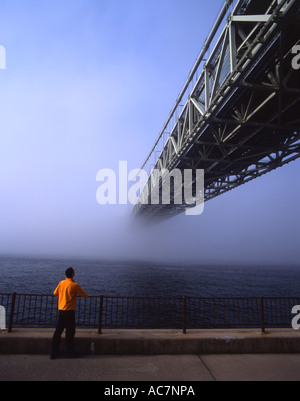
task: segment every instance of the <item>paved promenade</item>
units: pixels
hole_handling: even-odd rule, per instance
[[[193,381],[300,381],[300,354],[262,354],[218,355],[178,355],[124,356],[120,355],[106,356],[84,356],[78,359],[63,359],[51,360],[45,355],[0,355],[0,381],[100,381],[104,382],[133,381],[149,381],[147,382],[162,381],[168,383],[180,381],[186,382]]]
[[[63,381],[67,380],[115,381],[163,381],[167,382],[186,381],[221,381],[234,380],[300,381],[300,332],[290,329],[270,330],[264,335],[258,330],[193,330],[184,335],[179,330],[106,330],[99,336],[95,330],[76,330],[76,348],[82,355],[77,359],[65,359],[49,360],[49,350],[53,330],[45,329],[16,329],[11,333],[0,333],[0,381],[9,380],[24,380],[37,381],[48,380]]]
[[[77,329],[75,341],[77,351],[84,355],[94,354],[99,355],[145,355],[208,354],[249,354],[258,353],[262,354],[269,353],[300,353],[300,331],[291,329],[271,329],[264,333],[257,329],[232,329],[188,330],[186,335],[179,330],[104,330],[100,336],[96,330],[84,329]],[[54,329],[33,329],[15,328],[12,333],[0,333],[0,354],[49,354],[51,340],[54,333]]]

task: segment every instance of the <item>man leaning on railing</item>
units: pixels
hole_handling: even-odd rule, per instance
[[[59,348],[62,334],[65,328],[66,330],[66,335],[65,340],[66,344],[65,351],[66,358],[73,358],[77,356],[74,351],[75,323],[75,313],[77,296],[87,298],[90,296],[72,279],[75,275],[74,269],[70,266],[65,273],[67,278],[59,283],[53,294],[58,298],[59,319],[52,340],[50,358],[55,360],[59,355]]]

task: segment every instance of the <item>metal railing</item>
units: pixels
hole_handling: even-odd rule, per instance
[[[102,296],[92,296],[86,299],[78,298],[76,312],[76,323],[78,327],[97,328],[100,335],[103,328],[112,329],[181,329],[185,334],[188,329],[217,328],[259,328],[264,332],[266,327],[291,327],[292,315],[292,308],[296,305],[300,305],[300,297],[258,297],[232,298],[172,297],[128,297]],[[53,295],[37,294],[0,294],[0,304],[5,308],[7,317],[8,331],[11,332],[13,327],[55,327],[58,318],[57,299]]]

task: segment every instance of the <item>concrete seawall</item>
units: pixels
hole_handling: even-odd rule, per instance
[[[176,330],[104,330],[100,336],[96,330],[82,329],[77,329],[75,345],[78,352],[84,355],[172,355],[195,354],[259,354],[300,353],[300,333],[292,329],[272,329],[263,334],[258,330],[191,330],[186,334]],[[17,328],[12,333],[0,332],[0,354],[49,354],[51,340],[54,329],[25,329]]]

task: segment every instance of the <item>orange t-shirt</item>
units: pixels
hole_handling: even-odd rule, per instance
[[[77,295],[86,298],[89,296],[80,286],[80,285],[73,281],[73,279],[67,278],[59,283],[56,289],[55,288],[54,294],[58,299],[58,309],[64,311],[75,310],[76,307]]]

